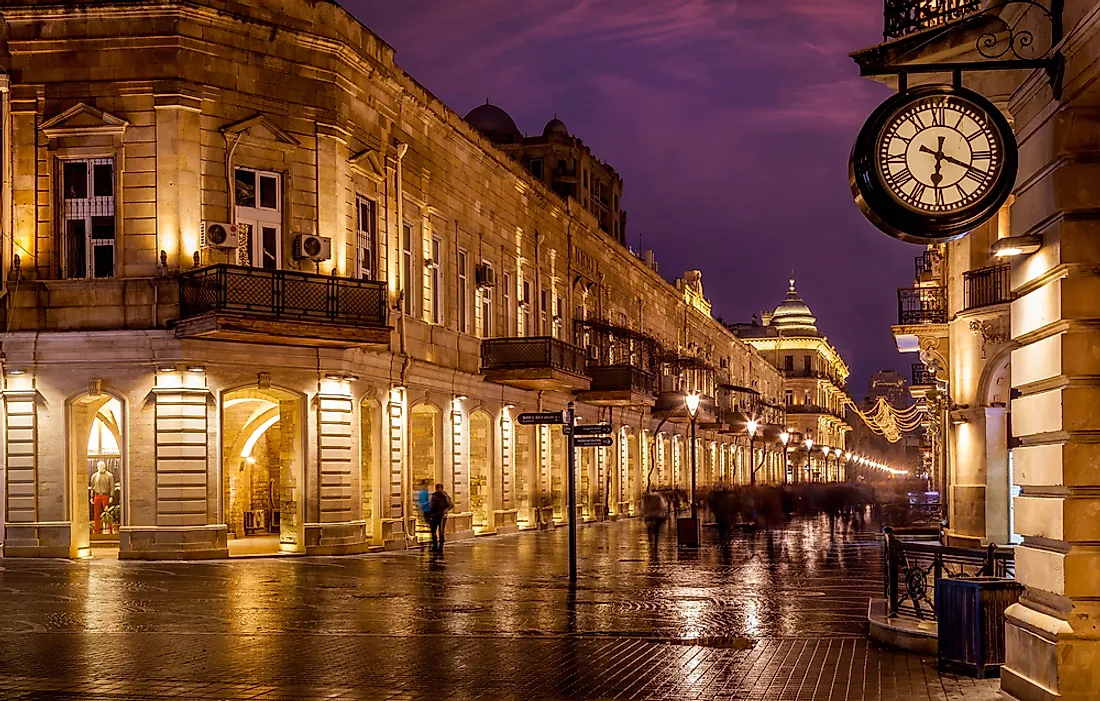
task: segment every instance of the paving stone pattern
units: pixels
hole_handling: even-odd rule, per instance
[[[581,580],[574,591],[567,585],[566,531],[487,538],[449,545],[442,558],[415,551],[348,558],[273,558],[187,563],[0,559],[0,699],[118,700],[127,699],[711,699],[877,701],[1003,699],[997,682],[937,674],[933,660],[877,647],[864,638],[867,600],[880,590],[881,546],[870,530],[831,534],[823,521],[801,521],[773,534],[741,534],[725,551],[712,542],[697,552],[678,552],[668,537],[651,553],[639,522],[592,525],[579,529]]]

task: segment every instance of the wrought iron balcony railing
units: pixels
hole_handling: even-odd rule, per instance
[[[929,386],[934,385],[936,381],[934,373],[926,366],[922,363],[914,363],[911,367],[912,381],[910,385],[914,387],[921,386]]]
[[[931,287],[927,288],[904,288],[898,290],[898,325],[935,324],[947,323],[947,299],[946,288],[940,287]]]
[[[387,319],[385,283],[279,270],[275,271],[224,264],[218,264],[182,273],[179,278],[180,318],[186,319],[210,312],[223,312],[288,321],[308,321],[359,327],[385,327]]]
[[[485,338],[481,345],[482,370],[556,369],[580,376],[585,375],[585,354],[582,349],[552,337]]]
[[[966,310],[1013,301],[1014,297],[1011,288],[1011,269],[1009,265],[999,265],[964,272],[964,306]]]
[[[884,0],[884,39],[889,40],[898,38],[908,34],[947,24],[980,10],[982,5],[982,0]]]
[[[594,392],[609,392],[630,391],[648,394],[655,394],[655,375],[630,365],[615,365],[613,366],[588,366],[587,373],[592,380],[590,390]]]

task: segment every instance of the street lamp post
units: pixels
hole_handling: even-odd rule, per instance
[[[828,446],[822,446],[822,450],[824,457],[824,470],[823,474],[825,483],[829,481],[829,456],[831,452],[831,448]]]
[[[754,442],[755,436],[758,426],[758,422],[754,420],[749,420],[746,425],[750,440],[749,439],[750,485],[755,486],[756,481],[755,478],[756,469],[754,457]]]
[[[789,458],[787,450],[787,446],[790,439],[790,431],[785,430],[779,434],[779,438],[782,444],[783,458],[783,481],[787,482],[787,472],[789,469]]]
[[[685,396],[685,405],[690,417],[691,423],[690,445],[689,449],[691,453],[691,514],[690,518],[677,519],[677,534],[678,546],[699,547],[701,539],[701,530],[696,499],[696,477],[697,473],[696,456],[696,424],[700,398],[698,394],[694,392]]]
[[[806,438],[804,442],[807,452],[806,475],[805,481],[810,483],[812,476],[811,457],[811,453],[813,446],[813,442],[812,438]]]

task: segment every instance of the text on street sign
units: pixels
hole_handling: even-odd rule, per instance
[[[519,424],[523,425],[546,424],[563,424],[563,417],[562,412],[531,412],[529,413],[520,413],[517,419]]]
[[[611,438],[607,436],[584,436],[573,438],[574,447],[607,447],[611,446],[613,442]]]
[[[575,436],[584,436],[607,435],[612,433],[612,426],[608,424],[594,424],[590,425],[578,425],[574,427],[573,432]]]

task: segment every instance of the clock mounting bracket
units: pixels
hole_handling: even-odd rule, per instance
[[[862,76],[897,75],[899,92],[907,92],[909,75],[935,73],[951,73],[955,87],[960,87],[964,72],[1032,70],[1045,70],[1056,101],[1061,98],[1065,59],[1059,48],[1064,35],[1063,18],[1064,0],[1049,0],[1049,5],[1035,0],[1004,0],[967,15],[936,30],[927,30],[913,37],[914,44],[896,56],[886,57],[890,44],[863,53],[858,60]],[[983,59],[957,62],[906,63],[907,58],[951,35],[977,34],[974,42],[975,50]]]

